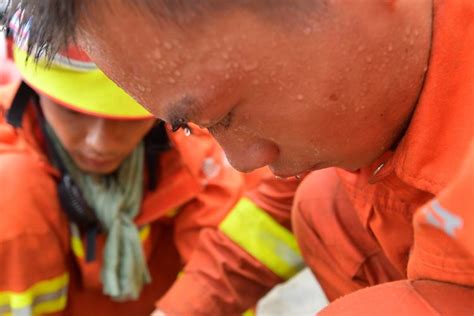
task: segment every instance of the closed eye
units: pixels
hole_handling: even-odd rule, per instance
[[[210,131],[208,132],[214,133],[218,132],[220,130],[225,130],[229,128],[231,126],[234,112],[231,110],[220,120],[216,123],[207,128]]]

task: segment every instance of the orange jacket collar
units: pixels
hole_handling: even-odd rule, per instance
[[[474,99],[474,29],[472,25],[474,18],[474,6],[471,0],[458,1],[437,1],[435,7],[432,47],[430,61],[424,87],[412,119],[405,135],[395,153],[393,164],[397,175],[404,181],[422,190],[437,193],[455,174],[457,170],[454,166],[459,166],[473,137]]]

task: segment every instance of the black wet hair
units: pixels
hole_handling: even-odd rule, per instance
[[[75,36],[77,17],[77,4],[75,0],[8,0],[6,15],[2,20],[2,24],[7,24],[14,14],[19,14],[19,33],[28,25],[30,31],[27,46],[28,55],[32,55],[36,59],[44,55],[51,58],[56,52],[65,47],[70,43],[75,41]]]

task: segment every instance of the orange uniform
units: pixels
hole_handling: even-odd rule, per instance
[[[149,315],[157,306],[170,315],[221,315],[238,314],[250,307],[273,286],[297,272],[303,263],[289,228],[289,212],[273,212],[270,216],[247,198],[242,198],[243,176],[223,163],[223,154],[208,134],[197,130],[189,137],[182,132],[168,133],[173,148],[159,155],[157,189],[145,193],[140,214],[136,218],[153,283],[144,287],[138,301],[116,302],[102,294],[100,272],[104,235],[97,236],[96,261],[85,262],[85,237],[70,228],[67,218],[60,207],[56,191],[58,173],[47,160],[42,137],[34,111],[30,108],[25,116],[22,129],[15,130],[0,117],[0,202],[3,206],[0,215],[0,315],[11,313],[15,315],[52,313],[68,315]],[[281,250],[273,251],[267,256],[260,255],[260,248]]]
[[[352,292],[356,292],[338,300],[321,313],[329,315],[413,315],[425,314],[472,315],[474,311],[474,272],[472,206],[474,181],[472,172],[464,171],[459,180],[454,180],[465,159],[474,134],[474,3],[470,1],[437,1],[435,5],[433,42],[430,61],[424,87],[407,131],[393,152],[386,153],[370,166],[353,173],[333,168],[314,172],[305,178],[298,190],[294,206],[293,221],[295,230],[304,258],[315,274],[329,299],[334,300]],[[454,189],[447,187],[452,181]],[[376,287],[363,288],[384,283]]]

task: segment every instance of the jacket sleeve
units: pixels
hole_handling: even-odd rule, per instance
[[[68,280],[68,272],[66,266],[67,232],[67,222],[61,216],[57,203],[55,184],[52,178],[38,166],[37,162],[24,154],[10,153],[0,153],[0,227],[0,315],[10,314],[17,315],[31,315],[58,314],[63,310],[66,304]]]
[[[223,167],[222,173],[208,184],[205,190],[193,201],[182,210],[176,219],[175,240],[186,263],[184,272],[164,297],[157,303],[157,307],[168,315],[237,315],[254,306],[258,300],[274,286],[296,273],[302,266],[302,261],[294,239],[289,229],[289,209],[281,210],[281,213],[267,213],[249,198],[242,195],[243,177],[229,167]]]

